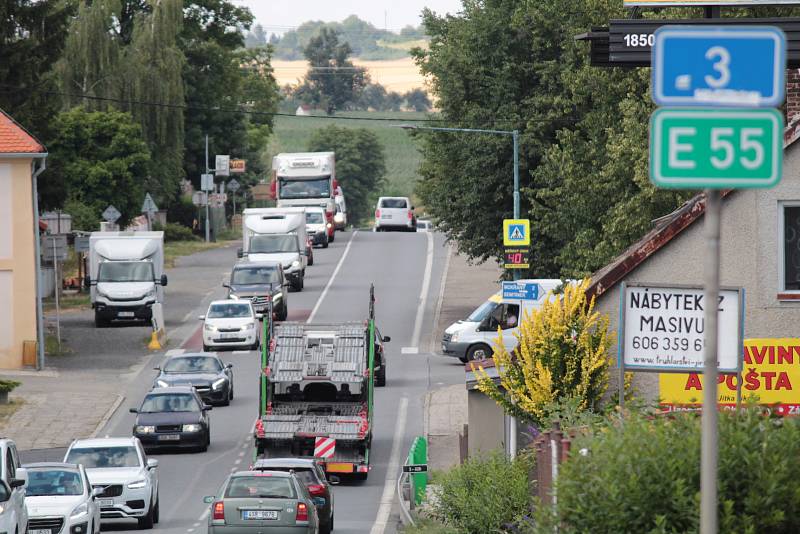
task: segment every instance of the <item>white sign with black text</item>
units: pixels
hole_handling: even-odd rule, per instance
[[[702,370],[704,365],[704,352],[705,306],[703,289],[690,287],[664,287],[633,285],[624,285],[624,305],[622,311],[623,336],[622,345],[624,367],[631,370],[672,371],[693,371]],[[743,320],[741,294],[739,289],[721,289],[718,307],[719,312],[718,365],[720,372],[733,372],[741,369]]]

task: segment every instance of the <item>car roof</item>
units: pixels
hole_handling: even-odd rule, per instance
[[[293,474],[288,472],[282,471],[266,471],[260,470],[256,471],[250,470],[245,470],[232,473],[231,478],[242,476],[274,476],[278,478],[290,478],[294,476]]]
[[[36,462],[34,463],[23,464],[22,468],[29,469],[46,469],[50,468],[55,469],[55,468],[68,470],[79,471],[79,465],[77,464],[61,462]]]
[[[157,387],[148,392],[147,395],[152,394],[158,394],[181,393],[194,393],[194,388],[190,386],[169,386],[167,387]]]
[[[318,463],[317,460],[310,458],[272,458],[268,459],[258,459],[252,467],[257,468],[261,466],[268,468],[269,467],[285,467],[289,468],[298,467],[313,467]]]
[[[107,437],[105,438],[96,438],[78,439],[72,442],[71,448],[83,448],[106,447],[133,446],[137,440],[133,437]]]
[[[216,300],[211,302],[209,306],[209,307],[218,304],[250,304],[250,300],[240,299],[224,299],[222,300]]]
[[[381,196],[383,197],[379,197],[379,202],[380,200],[389,199],[396,199],[409,200],[409,198],[408,197],[398,196]]]
[[[217,359],[221,359],[217,353],[205,352],[186,352],[188,353],[174,354],[167,356],[167,360],[174,359],[189,357],[209,357]]]
[[[281,262],[275,261],[259,260],[261,261],[245,261],[236,263],[233,268],[235,270],[242,268],[263,267],[269,267],[273,268],[282,266]]]

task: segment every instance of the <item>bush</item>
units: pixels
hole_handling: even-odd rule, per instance
[[[167,211],[167,223],[176,223],[183,226],[191,228],[194,221],[198,216],[198,207],[195,206],[189,198],[181,197],[177,201],[170,205]]]
[[[98,213],[91,207],[77,200],[72,199],[65,202],[63,209],[64,212],[72,216],[72,227],[73,231],[77,230],[82,231],[95,231],[99,230],[101,217],[100,213]]]
[[[498,531],[503,525],[511,522],[528,511],[531,500],[531,493],[528,480],[529,471],[532,467],[532,457],[524,455],[511,462],[497,451],[487,456],[469,460],[460,466],[446,473],[442,477],[436,499],[432,506],[435,518],[465,534],[481,534]]]
[[[697,532],[699,523],[700,438],[700,416],[682,414],[672,418],[649,419],[643,416],[629,416],[620,424],[607,427],[591,436],[576,439],[571,450],[588,449],[587,455],[574,454],[561,467],[558,483],[558,504],[556,514],[550,514],[550,506],[538,509],[536,533],[552,533],[556,524],[562,533],[592,532],[597,533],[638,532],[646,533]],[[772,419],[763,416],[756,407],[739,413],[719,413],[719,531],[729,533],[791,533],[800,531],[800,461],[800,418]]]
[[[153,224],[153,229],[157,231],[164,231],[164,238],[165,242],[182,241],[188,241],[197,240],[198,238],[194,236],[190,228],[188,228],[179,224],[172,223],[168,223],[162,226],[161,224],[157,222]]]
[[[6,392],[4,393],[10,392],[17,387],[21,385],[21,382],[13,380],[0,379],[0,392]]]

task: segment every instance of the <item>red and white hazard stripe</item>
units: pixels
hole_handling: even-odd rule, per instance
[[[315,445],[314,456],[318,458],[333,458],[335,450],[335,439],[328,437],[316,437],[315,441]]]

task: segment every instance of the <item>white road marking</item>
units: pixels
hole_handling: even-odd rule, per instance
[[[400,451],[406,423],[408,404],[408,397],[401,398],[394,433],[392,446],[386,478],[382,495],[376,519],[369,534],[383,534],[388,523],[394,499],[397,473],[400,468]]]
[[[234,354],[248,354],[252,351],[246,350],[235,350],[231,352]]]
[[[319,297],[306,322],[308,324],[312,323],[315,316],[324,299],[346,258],[355,237],[359,230],[355,230],[351,236],[342,255],[326,285]]]
[[[237,466],[241,464],[242,458],[237,458],[233,464]]]
[[[194,522],[193,527],[195,527],[195,528],[200,526],[200,522],[199,521],[195,523]]]
[[[401,350],[401,354],[418,354],[419,352],[419,348],[415,346],[416,347],[402,347]]]
[[[184,349],[180,348],[178,349],[172,349],[168,350],[165,354],[165,356],[169,357],[183,354],[187,351]]]
[[[244,456],[245,452],[246,451],[240,451],[238,455],[240,458]]]
[[[429,232],[425,234],[427,238],[427,255],[424,276],[419,299],[419,304],[413,332],[411,346],[414,347],[419,347],[419,340],[421,335],[422,323],[428,296],[430,285],[433,260],[433,235]]]
[[[209,514],[209,510],[207,507],[206,509],[203,513],[199,518],[198,521],[201,522],[206,519]]]

